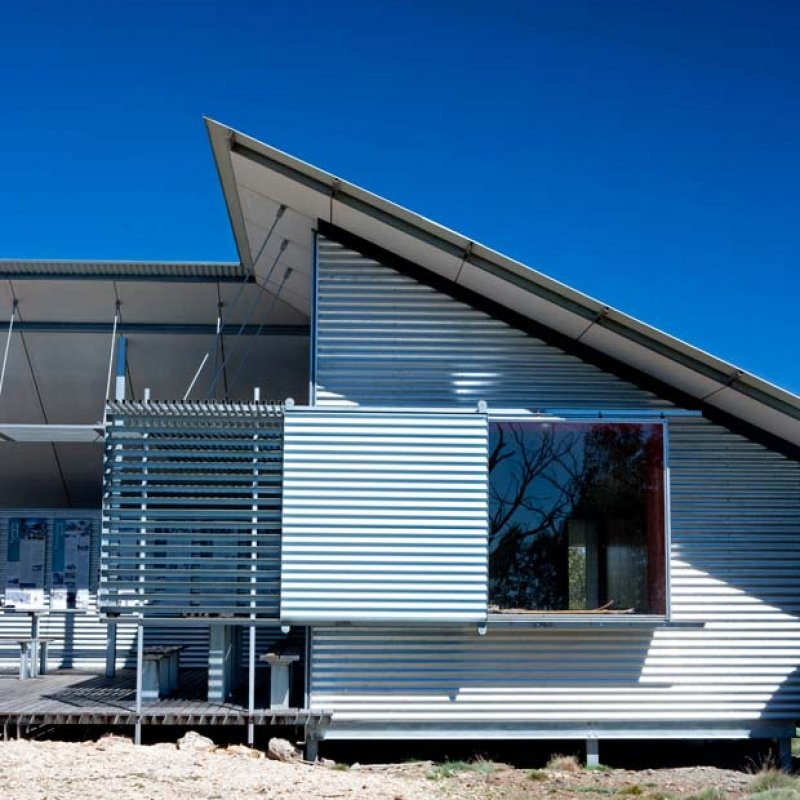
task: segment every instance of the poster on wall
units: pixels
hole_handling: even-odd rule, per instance
[[[52,559],[51,610],[60,610],[73,609],[84,610],[88,607],[89,591],[92,523],[91,519],[56,519],[54,525]]]
[[[44,609],[44,577],[46,546],[49,527],[49,521],[43,517],[9,518],[8,527],[5,598],[5,605],[21,611],[32,611]]]

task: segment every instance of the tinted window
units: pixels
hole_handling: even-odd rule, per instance
[[[664,497],[663,492],[663,429],[661,424],[561,423],[493,421],[490,427],[490,537],[489,541],[490,603],[494,610],[590,610],[604,607],[638,613],[665,613]]]

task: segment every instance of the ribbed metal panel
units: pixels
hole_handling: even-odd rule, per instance
[[[618,410],[636,408],[669,408],[671,404],[511,326],[321,236],[318,241],[318,268],[316,404],[320,406],[361,406],[473,407],[478,400],[485,400],[493,408]]]
[[[257,616],[261,620],[277,621],[278,603],[282,422],[279,408],[257,404],[158,404],[125,403],[108,406],[106,432],[101,600],[103,607],[116,613],[143,613],[156,616],[211,615]]]
[[[694,622],[698,627],[666,627],[651,629],[503,629],[490,625],[484,638],[470,630],[348,630],[316,627],[312,637],[311,704],[335,711],[330,736],[364,735],[375,730],[412,735],[484,735],[494,730],[525,730],[527,736],[556,725],[560,736],[584,736],[587,729],[635,731],[633,726],[649,724],[649,735],[666,734],[672,725],[683,725],[684,735],[713,726],[716,735],[758,735],[766,723],[792,725],[800,716],[800,476],[800,465],[705,420],[681,419],[670,423],[672,518],[671,596],[673,621]]]
[[[60,640],[51,644],[49,661],[51,668],[101,669],[105,664],[107,628],[105,623],[101,622],[96,600],[99,560],[100,509],[0,508],[0,593],[5,588],[8,524],[10,519],[34,517],[48,519],[51,534],[48,538],[45,559],[45,594],[46,610],[41,614],[40,634]],[[89,606],[86,610],[48,613],[52,557],[52,532],[57,519],[89,519],[93,521],[90,569],[90,583]],[[8,638],[31,636],[31,618],[27,613],[0,612],[0,668],[17,668],[19,659],[19,647]],[[134,629],[133,625],[119,625],[117,640],[117,662],[119,666],[135,664]]]
[[[323,411],[305,409],[285,412],[281,620],[286,623],[333,621],[437,621],[450,623],[483,620],[486,614],[487,526],[487,419],[478,413],[373,412]]]
[[[700,420],[674,420],[670,424],[672,519],[672,611],[675,619],[712,621],[762,629],[766,625],[793,625],[800,616],[800,464],[713,424]]]

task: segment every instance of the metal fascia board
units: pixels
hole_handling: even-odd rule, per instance
[[[206,126],[218,175],[222,188],[228,214],[238,254],[241,262],[248,272],[252,273],[254,269],[252,254],[250,248],[244,221],[244,216],[233,171],[230,155],[235,135],[234,131],[207,117],[203,117]]]

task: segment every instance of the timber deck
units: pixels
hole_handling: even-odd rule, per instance
[[[112,679],[100,674],[70,670],[55,671],[43,676],[21,680],[17,675],[0,674],[0,725],[74,724],[123,725],[131,724],[190,725],[242,725],[250,723],[257,725],[318,726],[329,718],[327,713],[302,709],[272,710],[268,708],[256,708],[251,715],[246,707],[233,702],[221,704],[209,703],[204,699],[206,670],[181,670],[179,685],[174,696],[143,705],[140,714],[136,710],[135,670],[121,670]]]

